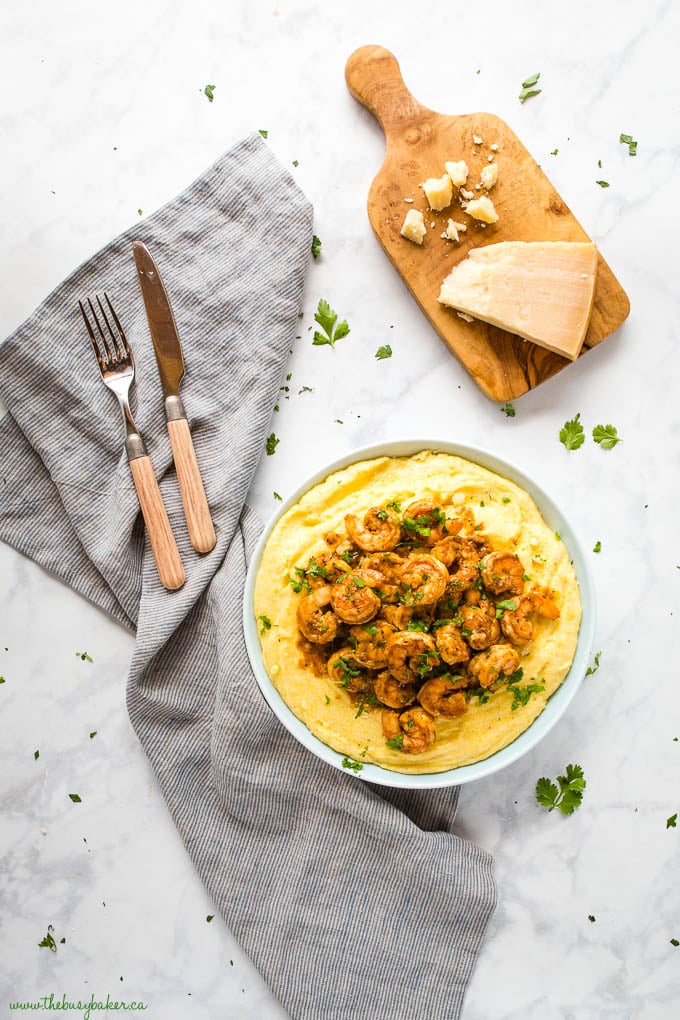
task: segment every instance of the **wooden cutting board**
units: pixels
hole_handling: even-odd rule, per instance
[[[380,46],[363,46],[351,55],[346,66],[346,81],[351,94],[376,116],[386,135],[386,157],[369,191],[368,215],[376,236],[430,322],[485,394],[498,402],[515,399],[561,370],[572,362],[517,336],[479,321],[466,323],[455,311],[437,303],[442,280],[472,247],[500,241],[591,241],[534,159],[505,122],[489,113],[446,116],[421,106],[407,90],[394,55]],[[445,161],[465,160],[470,170],[467,187],[472,191],[490,155],[498,164],[500,178],[490,194],[500,221],[484,227],[464,214],[455,197],[452,206],[438,213],[430,211],[420,184],[429,177],[442,177]],[[629,313],[629,298],[600,254],[593,309],[581,357],[620,326]],[[428,231],[422,247],[400,236],[401,225],[409,208],[423,210]],[[469,224],[458,245],[440,238],[449,218]]]

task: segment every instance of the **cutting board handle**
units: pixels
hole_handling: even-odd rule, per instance
[[[431,115],[431,111],[419,104],[409,92],[402,78],[398,62],[393,54],[385,48],[374,45],[366,45],[354,51],[346,62],[345,73],[346,83],[350,93],[376,117],[387,135],[393,130],[409,124],[414,134],[413,139],[406,137],[407,141],[415,142],[421,139],[416,122]]]

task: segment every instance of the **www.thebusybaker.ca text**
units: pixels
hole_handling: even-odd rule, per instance
[[[83,1014],[83,1020],[89,1020],[92,1012],[101,1010],[142,1011],[147,1009],[149,1005],[140,1000],[123,1000],[113,999],[107,994],[106,999],[97,999],[93,994],[89,1000],[69,1000],[65,993],[59,999],[53,992],[35,1000],[30,1000],[10,1002],[9,1006],[11,1010],[17,1010],[38,1011],[42,1010],[63,1011],[75,1011]]]

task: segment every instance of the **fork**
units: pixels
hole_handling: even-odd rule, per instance
[[[129,406],[129,391],[135,376],[133,353],[112,304],[105,292],[104,296],[109,316],[99,296],[95,298],[100,314],[88,297],[89,316],[82,302],[78,302],[97,360],[104,385],[116,395],[123,413],[126,431],[125,444],[130,468],[160,579],[165,588],[172,590],[181,588],[185,580],[185,574],[177,545],[161,495],[151,462]]]

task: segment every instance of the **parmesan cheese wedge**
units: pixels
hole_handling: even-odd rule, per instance
[[[519,336],[572,360],[578,357],[584,340],[593,305],[598,255],[596,244],[587,242],[513,242],[497,243],[469,250],[467,259],[456,265],[441,286],[439,302]]]

